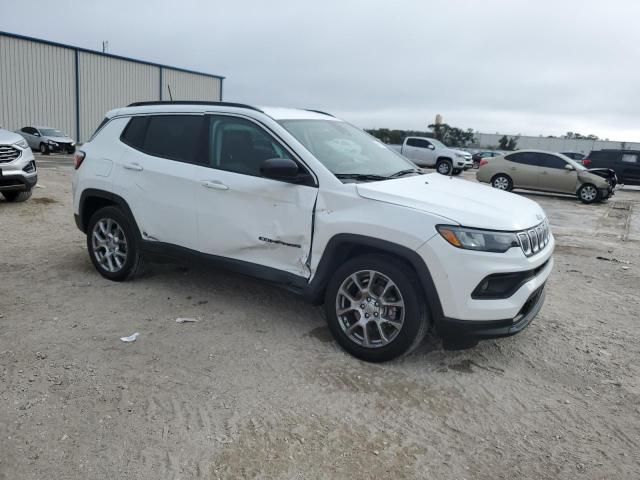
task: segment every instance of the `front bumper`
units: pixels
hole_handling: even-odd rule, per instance
[[[544,303],[546,294],[544,284],[532,293],[516,316],[510,319],[485,321],[476,321],[462,320],[444,317],[436,321],[436,328],[439,334],[445,339],[450,339],[471,338],[480,339],[495,338],[514,335],[522,331],[530,324],[540,311]]]
[[[48,144],[48,145],[50,152],[54,152],[73,153],[75,152],[75,145],[72,145],[68,143],[59,143],[56,145]]]
[[[435,235],[432,239],[421,246],[417,251],[428,267],[434,283],[442,309],[442,317],[446,319],[457,319],[476,322],[489,322],[511,320],[519,315],[523,307],[535,292],[545,284],[553,268],[553,252],[555,241],[551,234],[549,242],[543,250],[527,258],[520,248],[515,247],[504,253],[495,253],[466,250],[453,247],[439,235]],[[530,272],[525,278],[516,275],[513,282],[517,282],[507,295],[488,298],[474,298],[474,292],[482,281],[493,275]]]
[[[35,186],[37,182],[37,169],[32,151],[28,148],[22,150],[21,155],[16,159],[10,162],[0,163],[0,192],[17,191],[22,191],[29,190]]]

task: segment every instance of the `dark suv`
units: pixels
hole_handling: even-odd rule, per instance
[[[593,151],[583,160],[584,166],[590,169],[599,168],[606,168],[614,170],[618,178],[618,183],[629,185],[640,185],[640,151],[634,150],[608,149],[603,150]]]

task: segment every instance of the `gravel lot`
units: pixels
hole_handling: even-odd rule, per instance
[[[343,353],[331,339],[320,312],[288,292],[255,280],[198,265],[165,263],[150,265],[142,278],[119,284],[104,280],[90,265],[83,237],[73,223],[70,186],[72,170],[66,157],[49,157],[40,162],[40,186],[26,204],[0,204],[0,479],[83,479],[296,478],[577,479],[640,478],[640,190],[624,189],[606,203],[587,207],[568,197],[529,195],[546,208],[557,238],[556,268],[548,284],[547,302],[537,320],[519,336],[486,342],[466,351],[445,351],[438,340],[430,340],[404,360],[378,365],[365,364]],[[118,337],[140,332],[137,342],[125,345]],[[196,317],[199,323],[176,324],[176,317]]]

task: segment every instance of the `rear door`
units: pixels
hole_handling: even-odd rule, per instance
[[[307,277],[309,272],[306,266],[311,244],[313,211],[318,188],[313,185],[282,181],[261,177],[260,166],[264,160],[272,158],[290,158],[297,162],[301,170],[311,173],[294,154],[271,133],[262,126],[250,119],[231,115],[212,115],[209,119],[209,165],[195,167],[198,184],[195,188],[200,245],[199,250],[208,254],[234,259]]]
[[[536,152],[515,152],[504,157],[506,161],[506,169],[505,173],[511,177],[514,188],[537,189],[539,181],[538,178],[540,171],[539,160]]]
[[[416,138],[408,138],[403,149],[403,155],[411,160],[419,166],[431,166],[435,165],[435,147],[431,143],[424,139]]]
[[[554,192],[574,194],[577,189],[577,171],[573,168],[567,169],[568,162],[560,157],[552,154],[540,153],[536,154],[540,161],[541,167],[539,170],[538,189]]]
[[[145,240],[160,242],[197,250],[197,219],[195,206],[195,192],[199,185],[195,180],[197,163],[205,158],[205,118],[203,114],[181,114],[163,115],[154,115],[133,117],[121,135],[121,141],[127,146],[115,169],[114,185],[124,189],[124,196],[127,200]]]

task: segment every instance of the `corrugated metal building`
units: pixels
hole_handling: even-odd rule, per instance
[[[0,32],[0,125],[9,130],[16,130],[26,126],[39,125],[55,127],[76,138],[80,142],[86,141],[100,122],[108,110],[139,101],[169,100],[169,86],[173,100],[222,101],[223,77],[114,55],[4,32]]]

